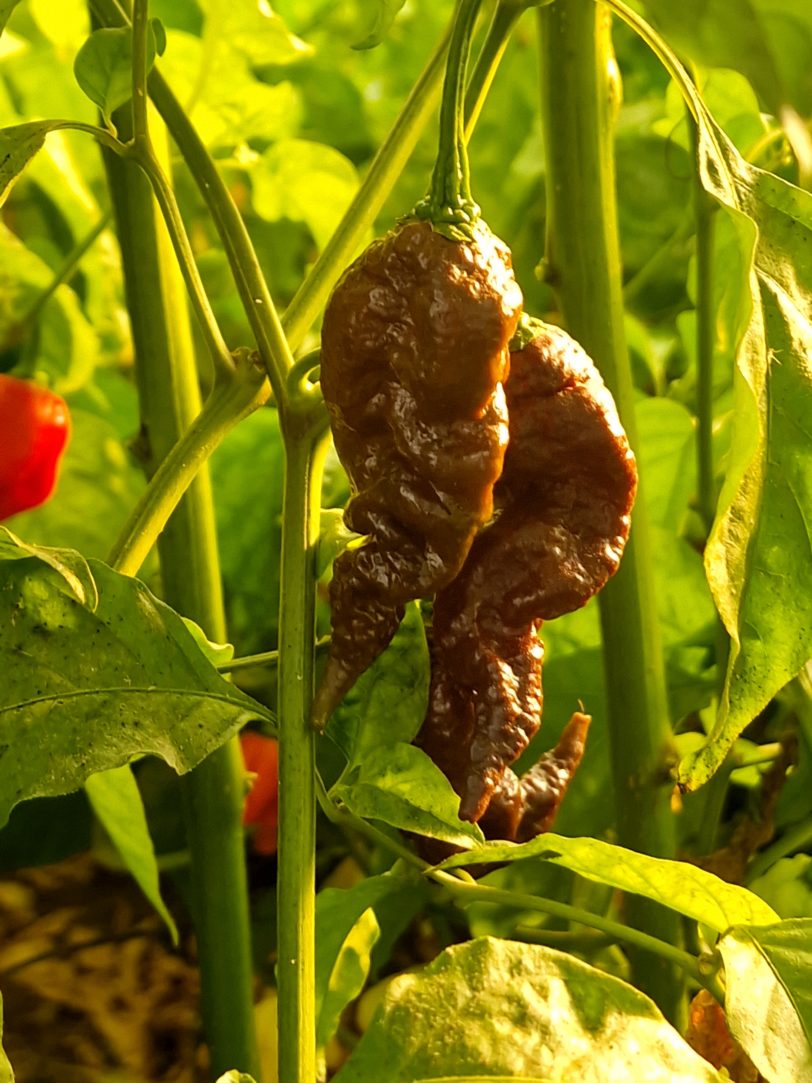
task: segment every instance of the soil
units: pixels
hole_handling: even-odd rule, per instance
[[[206,1076],[207,1053],[201,1038],[198,1005],[199,978],[193,960],[193,940],[186,934],[179,948],[173,947],[168,933],[130,877],[103,870],[88,854],[53,865],[19,872],[0,880],[0,983],[4,1004],[3,1044],[19,1083],[198,1083]]]

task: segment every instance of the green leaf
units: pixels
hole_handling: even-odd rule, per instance
[[[738,240],[750,305],[740,307],[734,382],[734,421],[728,468],[715,524],[705,552],[706,572],[716,604],[731,640],[728,670],[716,722],[706,746],[680,763],[679,780],[684,789],[696,789],[717,769],[734,740],[783,685],[796,674],[812,652],[812,374],[807,362],[812,348],[812,242],[812,195],[746,163],[716,124],[665,43],[640,26],[672,69],[698,118],[700,170],[703,185],[729,215]]]
[[[219,1077],[216,1083],[256,1083],[253,1077],[246,1073],[243,1073],[236,1070],[231,1070]]]
[[[83,606],[95,612],[99,600],[97,586],[87,561],[79,552],[69,549],[48,548],[27,543],[16,536],[5,526],[0,526],[0,540],[9,543],[3,550],[3,554],[6,559],[21,559],[32,556],[46,564],[59,574],[77,601]]]
[[[326,731],[346,755],[350,766],[360,763],[377,749],[411,741],[420,729],[426,715],[430,668],[424,625],[418,603],[413,603],[406,607],[406,615],[388,648],[362,676],[333,714]]]
[[[22,557],[13,542],[0,539],[0,666],[7,675],[0,688],[0,824],[5,822],[12,807],[28,797],[68,793],[80,787],[91,774],[123,765],[136,755],[157,754],[180,773],[191,769],[251,718],[270,720],[268,712],[221,677],[199,649],[178,615],[151,595],[141,582],[118,574],[96,560],[87,561],[99,593],[95,611],[80,603],[64,578],[38,557]]]
[[[367,50],[380,44],[388,33],[397,15],[404,5],[405,0],[377,0],[377,9],[373,25],[369,33],[360,41],[350,46],[356,50]]]
[[[303,222],[308,227],[319,249],[323,249],[343,216],[358,188],[358,177],[355,167],[345,156],[330,146],[301,139],[286,139],[273,144],[253,166],[250,173],[253,193],[253,207],[258,216],[272,222],[284,217]]]
[[[787,921],[763,928],[733,928],[719,941],[718,948],[724,961],[726,990],[725,1005],[728,1024],[732,1033],[764,1077],[775,1083],[793,1083],[812,1078],[812,919]]]
[[[812,49],[812,12],[804,0],[738,0],[735,18],[731,19],[731,8],[728,0],[692,0],[676,5],[667,0],[645,0],[644,7],[670,44],[683,56],[711,67],[736,69],[746,76],[772,112],[778,114],[782,104],[791,103],[803,114],[812,113],[812,83],[809,78],[808,58]]]
[[[764,873],[749,884],[750,889],[769,904],[781,918],[812,918],[812,855],[799,853],[792,857],[781,858]]]
[[[369,908],[361,914],[344,939],[328,979],[317,1020],[316,1038],[320,1047],[326,1044],[336,1031],[344,1007],[362,991],[370,971],[372,950],[380,935],[380,928],[373,909]]]
[[[35,121],[0,129],[0,207],[4,203],[13,184],[24,169],[42,147],[46,136],[55,127],[52,121]]]
[[[1,35],[7,24],[12,12],[20,1],[21,0],[0,0],[0,35]]]
[[[275,12],[270,4],[260,3],[236,4],[226,0],[202,0],[200,6],[205,16],[203,39],[209,55],[217,49],[225,53],[233,52],[243,56],[253,67],[290,64],[311,56],[314,48],[288,30],[284,20]]]
[[[483,938],[447,949],[424,971],[402,975],[390,984],[382,1005],[349,1060],[337,1075],[337,1083],[379,1083],[383,1064],[387,1083],[409,1083],[473,1077],[543,1080],[575,1080],[584,1083],[631,1079],[663,1083],[678,1079],[687,1083],[720,1080],[718,1073],[685,1043],[649,999],[630,986],[570,956],[540,946]]]
[[[232,661],[234,654],[234,648],[232,644],[221,644],[209,640],[202,628],[194,621],[189,618],[182,617],[184,624],[194,639],[198,647],[213,665],[222,666]]]
[[[646,506],[652,522],[675,533],[679,532],[696,485],[695,446],[695,428],[693,420],[687,409],[679,403],[663,398],[646,398],[637,404],[636,415],[640,451],[638,455],[640,471],[646,482]]]
[[[273,85],[260,81],[253,73],[253,68],[225,37],[221,23],[214,21],[212,36],[204,41],[190,34],[169,30],[167,55],[162,62],[162,69],[181,101],[190,103],[196,128],[208,148],[240,148],[240,157],[233,163],[243,169],[258,156],[246,147],[248,140],[266,143],[297,134],[301,111],[298,93],[288,80]],[[229,5],[244,15],[247,10],[244,5]]]
[[[211,468],[217,518],[218,540],[225,591],[229,630],[240,655],[265,650],[276,642],[279,604],[279,554],[281,543],[281,517],[284,463],[284,454],[276,409],[260,409],[237,426],[212,456]]]
[[[321,509],[316,575],[321,577],[340,554],[347,549],[360,544],[363,539],[363,535],[358,534],[346,527],[344,520],[344,509],[331,507]]]
[[[79,85],[86,95],[102,112],[108,120],[114,110],[130,100],[132,93],[132,50],[133,40],[131,27],[96,29],[79,50],[74,61],[74,74]],[[155,20],[150,20],[147,41],[147,69],[151,70],[156,54]],[[165,47],[165,34],[162,25],[158,23],[160,36]]]
[[[326,888],[319,893],[316,902],[316,1007],[318,1045],[324,1045],[335,1032],[341,1011],[362,989],[370,970],[370,952],[382,931],[374,908],[384,901],[390,904],[394,896],[407,890],[421,897],[423,884],[413,878],[391,872],[367,878],[348,889]],[[382,909],[383,916],[389,911],[386,905]]]
[[[331,791],[332,796],[343,802],[358,816],[378,820],[402,830],[438,839],[467,849],[484,838],[478,825],[461,821],[458,816],[459,799],[441,771],[421,749],[401,742],[392,746],[374,750],[344,774]]]
[[[545,834],[521,845],[504,842],[487,842],[462,854],[449,857],[440,867],[447,868],[494,862],[509,862],[534,857],[562,866],[588,879],[656,901],[722,933],[734,925],[752,925],[772,922],[776,916],[769,906],[754,894],[739,886],[726,883],[714,875],[690,864],[643,855],[612,844],[589,838],[567,838],[553,834]]]
[[[178,944],[178,932],[174,921],[161,896],[157,861],[140,792],[130,767],[124,766],[92,775],[85,781],[85,790],[93,810],[120,856],[125,866],[168,927],[174,944]]]

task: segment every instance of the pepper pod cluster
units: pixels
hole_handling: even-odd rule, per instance
[[[418,741],[445,773],[461,798],[460,817],[479,823],[490,837],[525,840],[548,828],[582,756],[590,717],[574,713],[557,746],[520,779],[509,769],[539,729],[542,709],[542,622],[582,607],[618,568],[628,534],[637,481],[635,462],[612,399],[593,364],[581,347],[561,329],[527,319],[510,358],[510,374],[505,385],[510,437],[502,473],[494,488],[494,519],[480,531],[459,574],[434,600],[432,677],[428,713]]]
[[[564,331],[525,319],[515,341],[523,301],[506,246],[482,222],[471,192],[462,112],[468,53],[480,0],[460,0],[449,48],[440,119],[439,149],[428,195],[396,229],[367,249],[344,274],[327,305],[322,332],[321,383],[337,451],[353,486],[345,523],[365,540],[336,559],[330,591],[332,630],[329,658],[314,701],[313,724],[322,729],[335,706],[392,639],[409,600],[434,599],[430,706],[418,740],[460,794],[460,814],[494,837],[526,838],[549,826],[582,755],[590,718],[575,713],[556,747],[520,780],[510,768],[540,726],[542,704],[540,624],[584,604],[619,566],[637,482],[634,461],[610,396],[586,353]]]

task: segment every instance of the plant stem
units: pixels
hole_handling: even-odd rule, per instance
[[[220,663],[216,667],[220,673],[228,672],[257,667],[278,667],[279,655],[278,649],[233,659],[228,662]],[[330,636],[326,635],[316,640],[315,649],[317,653],[329,647]]]
[[[128,518],[111,552],[110,559],[123,574],[136,575],[168,520],[199,471],[211,454],[235,425],[263,402],[267,393],[263,378],[251,360],[246,356],[238,358],[238,371],[227,386],[218,385],[206,401],[201,411],[162,461],[144,493]]]
[[[309,404],[298,413],[293,407],[287,416],[281,572],[279,671],[279,802],[278,897],[279,1079],[289,1083],[313,1083],[316,1078],[315,998],[315,735],[310,720],[314,678],[315,598],[315,567],[323,461],[328,446],[320,410],[317,414]]]
[[[467,234],[479,215],[479,209],[471,196],[469,164],[464,131],[464,99],[471,39],[481,0],[460,0],[456,13],[449,47],[440,110],[438,151],[431,179],[428,196],[415,207],[415,215],[428,219],[436,226],[448,225]]]
[[[607,11],[590,0],[561,0],[539,11],[542,63],[542,109],[546,149],[548,206],[547,263],[570,331],[597,363],[612,393],[632,447],[636,445],[633,384],[624,331],[608,75],[610,32]],[[638,495],[633,527],[619,571],[599,596],[607,693],[611,759],[615,790],[619,841],[630,848],[662,857],[674,857],[675,837],[670,805],[670,773],[675,757],[669,721],[644,498]],[[682,1002],[682,987],[673,968],[647,955],[632,954],[634,979],[653,996],[668,1017],[675,1019]],[[680,940],[678,917],[649,901],[629,896],[626,901],[629,924],[676,945]]]
[[[242,823],[244,772],[238,741],[233,739],[180,781],[191,860],[192,905],[201,975],[203,1019],[215,1076],[235,1067],[247,1072],[258,1073],[252,1006],[252,963]],[[148,472],[167,457],[200,408],[200,392],[182,281],[167,238],[156,217],[149,183],[134,163],[108,156],[107,168],[116,216],[137,365],[136,369],[142,420],[148,443]],[[223,641],[226,637],[211,488],[206,470],[198,473],[158,541],[164,596],[169,604],[198,622],[212,638]],[[118,546],[112,561],[122,571],[132,570],[134,552],[126,544]],[[136,535],[135,553],[146,536]],[[130,118],[122,111],[119,124],[126,124]]]
[[[205,292],[172,187],[155,153],[149,133],[147,80],[148,72],[148,0],[135,0],[133,11],[133,77],[132,110],[133,124],[132,154],[149,179],[172,241],[178,263],[200,326],[201,332],[209,350],[216,373],[230,374],[233,370],[233,362]]]

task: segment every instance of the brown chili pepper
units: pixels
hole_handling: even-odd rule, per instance
[[[366,536],[362,546],[345,551],[335,562],[330,594],[333,627],[329,660],[314,703],[313,722],[321,728],[340,699],[389,643],[410,600],[432,596],[459,573],[477,530],[491,517],[493,484],[500,475],[507,439],[507,414],[502,384],[508,369],[508,345],[517,325],[523,298],[511,270],[509,250],[480,221],[471,228],[473,240],[451,240],[424,221],[411,220],[369,247],[342,277],[328,304],[322,332],[321,381],[337,452],[350,478],[353,494],[344,518],[350,529]]]
[[[590,358],[564,330],[529,320],[531,339],[511,354],[511,374],[505,386],[511,437],[502,474],[494,490],[496,518],[480,532],[459,575],[436,595],[433,618],[433,663],[429,710],[418,741],[445,773],[461,797],[460,817],[475,822],[481,820],[498,790],[499,796],[490,820],[507,837],[524,837],[539,824],[550,822],[568,780],[581,757],[587,724],[584,715],[575,715],[553,755],[521,784],[505,774],[539,728],[542,704],[541,670],[543,647],[537,635],[542,622],[583,606],[617,569],[628,534],[630,512],[636,490],[636,466],[612,400]]]

